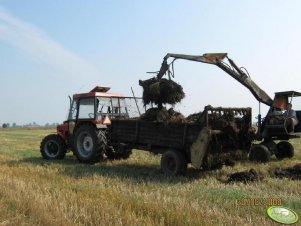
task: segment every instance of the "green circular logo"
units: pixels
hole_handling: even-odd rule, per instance
[[[267,213],[270,218],[277,222],[284,224],[292,224],[297,222],[298,220],[298,215],[292,210],[288,208],[280,206],[272,206],[267,209]]]

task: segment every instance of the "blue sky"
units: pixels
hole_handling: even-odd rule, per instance
[[[253,80],[272,97],[275,91],[294,90],[301,91],[300,75],[301,31],[301,1],[270,1],[231,1],[227,0],[181,1],[77,1],[29,0],[25,1],[13,0],[0,0],[0,101],[1,105],[0,123],[8,122],[21,124],[35,121],[41,124],[48,122],[61,122],[66,118],[69,102],[67,96],[74,93],[90,91],[95,85],[111,86],[113,92],[131,95],[130,86],[134,88],[136,95],[141,95],[142,90],[138,83],[138,79],[147,79],[150,75],[145,72],[158,70],[166,53],[201,54],[208,52],[228,52],[230,58],[234,59],[239,65],[247,68]],[[248,90],[222,71],[212,65],[178,60],[175,64],[175,80],[182,84],[187,95],[185,100],[176,107],[186,115],[202,110],[205,105],[224,106],[253,107],[253,115],[258,114],[258,103]],[[301,106],[295,106],[299,110]],[[262,106],[265,114],[266,109]]]

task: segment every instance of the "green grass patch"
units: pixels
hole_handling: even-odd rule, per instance
[[[14,154],[18,155],[18,156],[26,158],[31,157],[35,157],[39,156],[39,152],[38,154],[37,151],[29,150],[17,150],[13,152],[15,153]]]
[[[241,190],[233,189],[234,190],[224,189],[212,189],[208,191],[209,193],[209,197],[211,197],[211,200],[214,201],[214,199],[227,199],[234,200],[242,198],[247,198],[251,197],[251,196],[250,192],[245,191]]]

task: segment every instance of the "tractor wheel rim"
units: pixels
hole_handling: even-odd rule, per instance
[[[86,151],[90,152],[93,148],[93,141],[91,137],[90,136],[86,136],[83,141],[83,146]]]
[[[93,140],[90,134],[84,132],[80,134],[78,140],[77,139],[77,144],[78,150],[81,155],[85,157],[87,157],[89,156],[93,149]]]
[[[45,151],[46,154],[50,157],[56,157],[59,153],[59,144],[57,142],[50,140],[46,142],[44,151]]]

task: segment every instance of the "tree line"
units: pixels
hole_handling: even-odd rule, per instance
[[[13,124],[7,123],[2,123],[2,128],[28,128],[43,127],[50,128],[55,127],[59,124],[57,123],[47,123],[43,125],[38,124],[35,122],[31,122],[33,123],[22,124],[24,125],[19,125],[16,123],[11,123]]]

